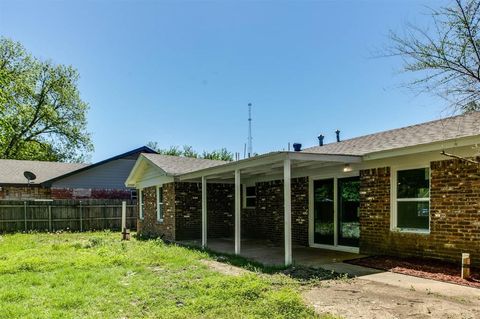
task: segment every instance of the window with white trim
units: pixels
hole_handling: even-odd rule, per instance
[[[138,193],[137,189],[132,189],[130,190],[131,194],[130,192],[131,198],[131,200],[136,201],[138,198]]]
[[[138,191],[139,203],[139,217],[142,221],[144,218],[144,194],[143,189],[139,189]]]
[[[425,231],[429,231],[430,215],[430,172],[429,168],[417,168],[415,169],[398,170],[396,173],[396,186],[394,195],[396,196],[395,219],[396,223],[395,227],[399,229]]]
[[[244,198],[245,198],[244,203],[244,207],[247,208],[255,208],[256,206],[256,187],[254,186],[247,186],[245,187]]]
[[[157,222],[163,222],[164,215],[163,212],[163,187],[157,186],[156,190],[157,206]]]

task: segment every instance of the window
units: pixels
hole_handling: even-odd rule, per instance
[[[144,193],[142,189],[141,188],[138,192],[139,196],[139,217],[142,221],[144,218]]]
[[[136,201],[138,199],[138,195],[136,194],[138,194],[136,189],[132,189],[130,190],[131,194],[131,200]]]
[[[425,231],[429,231],[429,224],[430,220],[429,216],[430,194],[430,173],[428,168],[421,168],[417,169],[399,170],[396,174],[396,227],[400,229],[407,229]]]
[[[256,187],[254,186],[246,186],[245,189],[245,202],[244,207],[247,208],[255,208],[256,204]]]
[[[157,207],[157,222],[163,222],[163,188],[159,186],[158,185],[156,189]]]

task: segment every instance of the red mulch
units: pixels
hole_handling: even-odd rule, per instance
[[[373,256],[346,261],[347,263],[383,270],[429,279],[457,284],[471,287],[480,288],[480,269],[476,268],[471,268],[471,278],[467,280],[461,278],[461,266],[436,260],[413,258],[402,258],[383,256]]]

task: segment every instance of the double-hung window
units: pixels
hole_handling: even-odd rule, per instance
[[[245,187],[244,206],[246,208],[255,208],[256,204],[256,187],[254,186],[247,186]]]
[[[130,192],[131,198],[131,200],[136,201],[138,198],[138,193],[137,189],[132,189],[130,190],[131,194]]]
[[[157,222],[163,222],[164,215],[163,210],[163,188],[159,186],[158,185],[156,189],[157,207]]]
[[[415,168],[417,169],[396,170],[396,181],[394,193],[396,202],[395,211],[396,212],[395,219],[396,224],[395,228],[402,230],[423,231],[429,231],[430,215],[430,172],[429,168]]]
[[[142,189],[139,189],[138,193],[139,203],[139,217],[142,221],[144,218],[144,193]]]

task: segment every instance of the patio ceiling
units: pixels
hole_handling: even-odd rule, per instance
[[[288,159],[290,160],[292,172],[292,177],[296,177],[308,174],[309,171],[314,171],[324,167],[342,164],[351,164],[361,162],[362,157],[353,155],[339,155],[296,152],[274,152],[245,159],[210,168],[199,170],[178,176],[178,180],[187,182],[200,181],[202,177],[206,177],[210,182],[218,182],[233,183],[235,180],[234,172],[239,169],[243,181],[252,179],[263,178],[279,179],[283,178],[284,161]]]

